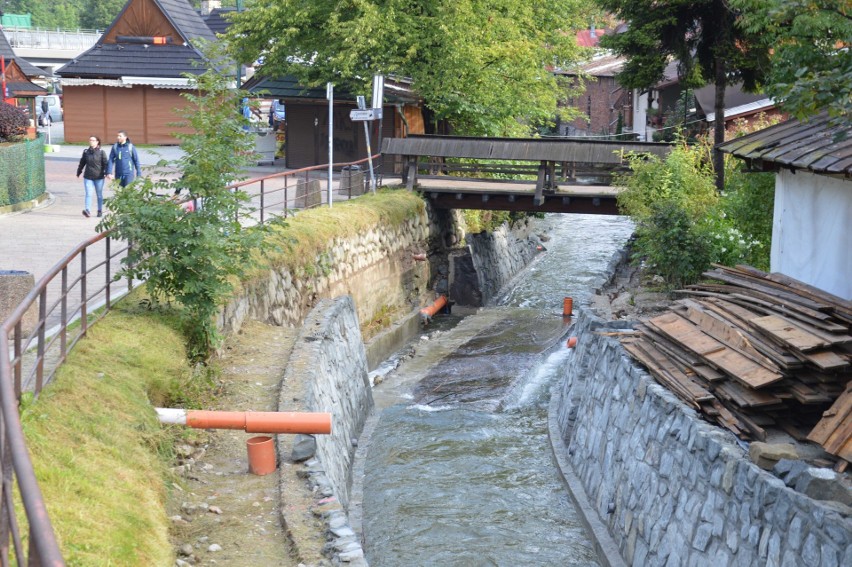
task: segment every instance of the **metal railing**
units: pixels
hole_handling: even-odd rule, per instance
[[[84,337],[91,326],[104,317],[118,297],[130,291],[136,282],[119,280],[116,276],[131,247],[110,237],[109,233],[100,233],[78,245],[43,276],[10,316],[0,326],[0,465],[2,469],[2,492],[0,496],[0,565],[10,565],[10,546],[19,565],[59,566],[64,564],[27,449],[18,408],[24,392],[32,392],[35,398],[51,380],[77,341]],[[286,217],[293,211],[327,203],[327,164],[279,173],[230,185],[231,189],[244,191],[249,197],[245,212],[239,220],[248,224],[263,223],[275,217]],[[369,160],[334,164],[350,174],[338,176],[337,197],[353,198],[367,191],[369,172],[353,176],[353,166],[360,166]],[[13,497],[16,479],[28,526],[29,550],[24,550],[21,524],[16,516]],[[26,328],[34,308],[38,313],[36,321]],[[341,183],[348,179],[356,183]]]
[[[33,28],[3,27],[3,29],[10,44],[14,48],[49,49],[72,50],[85,50],[91,48],[101,36],[101,30],[52,30]]]

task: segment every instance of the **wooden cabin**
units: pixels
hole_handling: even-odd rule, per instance
[[[186,107],[188,102],[180,95],[192,87],[185,73],[196,75],[205,72],[204,58],[196,45],[201,40],[213,42],[217,39],[187,0],[129,0],[125,6],[99,40],[96,45],[58,70],[64,94],[66,142],[85,142],[92,133],[111,141],[119,130],[125,130],[133,142],[166,145],[179,143],[173,123],[181,118],[175,110]]]

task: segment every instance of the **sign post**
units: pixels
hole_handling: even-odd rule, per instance
[[[333,84],[330,82],[327,83],[327,99],[329,102],[328,137],[328,185],[327,189],[328,197],[328,203],[329,207],[332,207],[332,197],[333,193],[332,188],[332,175],[333,153]]]
[[[356,99],[358,110],[354,110],[350,111],[350,120],[354,122],[360,121],[364,122],[364,126],[370,175],[371,192],[375,192],[376,188],[376,180],[372,160],[371,143],[369,129],[366,123],[377,120],[381,123],[383,111],[382,107],[384,80],[382,75],[375,75],[374,80],[373,89],[372,108],[368,109],[366,106],[366,101],[364,96],[357,96]]]

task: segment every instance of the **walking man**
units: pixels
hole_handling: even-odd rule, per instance
[[[141,169],[136,148],[129,139],[125,131],[119,131],[117,135],[117,142],[113,145],[109,155],[107,169],[107,178],[119,180],[122,187],[126,186],[133,181],[134,176],[141,176]]]

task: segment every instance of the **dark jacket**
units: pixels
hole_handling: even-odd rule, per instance
[[[77,177],[85,168],[84,178],[94,180],[103,179],[106,174],[108,162],[107,156],[104,150],[99,147],[94,149],[89,147],[84,150],[77,169]]]
[[[135,146],[128,140],[123,144],[115,143],[112,147],[108,161],[107,174],[112,174],[114,167],[116,177],[120,177],[127,174],[135,172],[137,176],[141,176],[141,169],[138,155]]]

